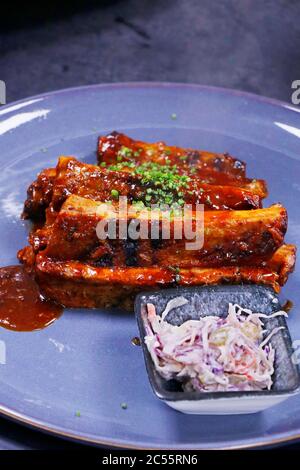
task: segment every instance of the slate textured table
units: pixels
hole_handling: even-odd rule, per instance
[[[0,31],[0,79],[6,82],[8,102],[60,88],[103,82],[148,81],[162,81],[198,83],[240,89],[290,102],[292,80],[300,79],[299,45],[300,35],[300,3],[294,0],[230,0],[219,2],[208,0],[127,0],[70,1],[60,2],[54,0],[48,3],[42,2],[41,7],[29,1],[23,9],[12,11],[11,4],[1,7]],[[41,434],[0,418],[0,449],[73,449],[81,446]]]
[[[11,14],[11,2],[5,15],[2,10],[6,6],[1,6],[1,23],[7,28],[0,36],[0,79],[7,81],[7,101],[12,101],[46,91],[78,85],[105,82],[130,81],[174,81],[196,83],[234,88],[256,93],[290,102],[292,80],[300,79],[299,45],[300,33],[300,3],[295,0],[229,0],[217,2],[209,0],[147,0],[73,1],[62,9],[61,2],[53,0],[48,6],[43,2],[42,11],[36,11],[38,5],[26,1],[26,11],[18,11],[18,21]],[[89,8],[83,6],[92,3]]]

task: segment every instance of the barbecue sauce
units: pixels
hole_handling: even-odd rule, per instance
[[[290,313],[289,312],[293,307],[293,302],[290,300],[286,300],[286,301],[282,307],[282,311],[283,309],[286,313]]]
[[[62,313],[62,307],[54,302],[46,299],[40,293],[39,288],[33,277],[25,270],[23,266],[9,266],[0,268],[0,326],[10,330],[21,331],[32,331],[41,329],[53,323]]]

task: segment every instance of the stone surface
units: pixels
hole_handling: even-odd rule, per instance
[[[240,89],[284,100],[290,101],[292,80],[300,79],[299,52],[297,46],[300,34],[300,3],[295,0],[231,0],[216,2],[209,0],[129,0],[104,2],[99,0],[89,7],[66,8],[60,13],[60,7],[53,7],[46,19],[41,15],[20,25],[10,17],[9,26],[0,35],[0,79],[6,81],[8,102],[39,93],[66,87],[104,82],[133,81],[173,81],[198,83]]]

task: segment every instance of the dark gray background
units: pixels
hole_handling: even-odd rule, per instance
[[[290,102],[292,80],[300,79],[300,0],[144,0],[44,1],[39,5],[29,1],[20,6],[12,0],[1,6],[0,25],[0,78],[6,82],[8,102],[44,92],[67,87],[105,82],[132,81],[169,81],[186,82],[234,88],[268,96]],[[2,419],[0,423],[0,448],[78,448],[78,446],[28,430]]]
[[[300,39],[300,2],[296,0],[145,0],[94,1],[43,2],[39,8],[29,1],[21,9],[12,9],[15,2],[11,0],[1,21],[4,30],[0,36],[0,79],[6,81],[8,102],[39,93],[66,87],[104,82],[133,81],[168,81],[189,82],[235,88],[290,101],[292,80],[300,79],[299,43]]]

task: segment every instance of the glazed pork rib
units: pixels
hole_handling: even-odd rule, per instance
[[[153,162],[162,165],[168,164],[177,166],[180,172],[185,173],[192,172],[204,181],[210,184],[236,186],[251,190],[262,197],[266,197],[267,190],[265,180],[251,180],[245,176],[246,168],[246,164],[226,153],[222,154],[214,153],[200,150],[185,149],[167,145],[163,142],[151,143],[147,143],[135,140],[123,134],[113,131],[110,135],[98,137],[98,159],[99,165],[106,166],[118,163],[124,164],[128,162],[128,172],[133,165],[136,166],[148,162]]]
[[[134,140],[123,134],[114,132],[106,136],[101,136],[98,140],[98,161],[100,166],[107,167],[112,165],[116,168],[123,168],[124,171],[131,171],[139,165],[150,163],[156,163],[160,165],[177,165],[179,173],[186,174],[193,173],[203,183],[216,185],[235,186],[242,188],[260,196],[262,198],[267,197],[267,187],[264,180],[250,179],[245,177],[245,163],[232,157],[227,154],[217,154],[209,152],[187,149],[183,149],[178,147],[168,146],[162,142],[151,144]]]
[[[194,168],[199,170],[206,169],[218,172],[226,173],[238,177],[245,177],[246,167],[245,163],[227,154],[221,154],[198,150],[188,149],[172,146],[167,146],[164,142],[148,143],[132,139],[124,134],[115,131],[105,136],[98,137],[98,159],[99,163],[104,162],[108,164],[115,163],[120,157],[125,160],[141,163],[151,161],[163,165],[168,163],[180,165],[184,169]]]
[[[164,266],[174,265],[183,267],[200,266],[213,267],[231,265],[245,265],[262,263],[273,255],[277,248],[282,244],[287,224],[287,217],[285,209],[279,205],[274,205],[269,208],[249,211],[205,211],[203,224],[196,225],[195,213],[191,214],[190,220],[192,231],[195,235],[195,240],[200,240],[203,233],[205,243],[196,249],[186,249],[186,244],[192,241],[184,236],[183,225],[177,234],[183,239],[174,239],[174,225],[179,220],[175,218],[170,221],[170,239],[162,239],[162,212],[158,221],[159,227],[158,239],[150,239],[151,229],[151,222],[148,216],[148,211],[134,214],[130,205],[126,214],[125,227],[138,221],[146,227],[149,239],[113,239],[99,240],[96,232],[97,224],[105,219],[116,218],[117,229],[125,218],[114,212],[114,208],[109,205],[72,195],[66,200],[53,223],[34,234],[35,239],[32,243],[36,250],[44,249],[47,257],[62,260],[72,260],[83,259],[96,266],[151,266],[155,265]]]
[[[98,201],[112,200],[112,190],[117,190],[119,196],[127,196],[129,201],[138,200],[144,200],[148,192],[147,190],[155,188],[155,182],[150,182],[144,183],[143,178],[141,175],[101,168],[93,165],[83,164],[74,159],[67,159],[61,158],[58,164],[52,202],[55,206],[59,206],[64,199],[66,192]],[[182,198],[186,203],[195,204],[204,204],[206,209],[210,210],[254,208],[260,207],[261,201],[260,196],[242,188],[234,187],[212,185],[201,182],[197,176],[190,176],[190,181],[186,181],[186,186],[181,188],[183,194]],[[151,202],[156,203],[155,197]]]
[[[19,251],[18,258],[33,272],[45,296],[53,299],[68,307],[108,307],[121,306],[131,309],[135,295],[145,289],[155,289],[173,286],[186,286],[228,283],[253,283],[264,284],[278,291],[294,268],[296,255],[296,246],[283,244],[287,223],[287,212],[279,203],[262,210],[262,199],[267,196],[267,188],[264,180],[248,179],[245,174],[245,164],[227,154],[221,154],[169,146],[161,142],[150,144],[134,140],[120,133],[114,132],[98,139],[98,166],[79,162],[73,157],[60,157],[56,168],[44,169],[29,188],[22,217],[42,221],[43,225],[34,228],[29,237],[30,245]],[[109,201],[114,209],[119,196],[127,196],[129,208],[138,201],[149,205],[156,202],[155,197],[157,182],[156,178],[145,179],[145,171],[165,171],[176,175],[175,185],[167,187],[172,200],[179,195],[178,185],[185,181],[180,190],[180,200],[188,204],[204,204],[204,246],[196,250],[185,250],[186,239],[174,240],[171,223],[171,239],[119,240],[99,239],[96,232],[97,224],[107,216],[107,209],[101,208],[101,203]],[[136,221],[136,216],[131,214],[128,223]],[[117,220],[118,227],[123,219],[119,216]]]
[[[232,283],[257,283],[272,287],[277,293],[286,281],[287,276],[294,270],[296,249],[293,245],[282,245],[275,253],[271,259],[265,262],[263,266],[228,266],[216,268],[202,268],[174,269],[163,267],[149,267],[145,268],[127,267],[110,268],[106,267],[99,267],[80,261],[60,261],[48,258],[43,251],[35,257],[30,247],[26,247],[18,253],[20,260],[33,268],[40,286],[45,295],[68,307],[108,307],[121,306],[128,309],[132,308],[134,296],[142,290],[155,289],[178,286],[187,286]]]
[[[56,176],[56,168],[47,168],[49,169],[42,170],[35,181],[28,187],[27,193],[27,197],[25,201],[22,216],[25,219],[42,219],[45,215],[45,211],[49,206],[51,202],[53,193],[53,187],[55,182]]]
[[[295,245],[289,244],[283,244],[274,254],[270,260],[266,264],[270,270],[272,270],[277,273],[278,273],[279,277],[279,282],[282,287],[287,281],[288,277],[294,270],[295,265],[296,261],[296,255],[297,249]]]
[[[36,266],[36,276],[39,284],[45,296],[54,299],[66,307],[112,307],[119,306],[128,309],[132,309],[134,297],[143,290],[151,290],[169,287],[220,284],[228,283],[232,284],[251,283],[263,284],[271,287],[278,292],[280,288],[280,275],[268,267],[263,268],[251,267],[194,268],[180,269],[179,275],[167,268],[158,267],[140,268],[127,267],[123,268],[100,268],[76,261],[57,261],[46,258],[42,253],[37,257]]]
[[[150,182],[145,184],[141,175],[131,173],[124,171],[113,171],[93,165],[82,163],[72,157],[61,157],[55,170],[51,169],[44,170],[33,184],[28,188],[28,196],[24,206],[23,217],[35,219],[42,218],[45,213],[45,209],[51,204],[54,210],[59,210],[61,205],[68,196],[72,194],[99,201],[112,200],[112,190],[121,196],[127,196],[130,201],[138,200],[145,201],[149,194],[149,190],[155,190],[155,184]],[[188,204],[204,204],[206,210],[232,210],[253,209],[261,207],[261,196],[249,190],[235,186],[226,186],[203,183],[198,176],[192,176],[181,189],[181,198]],[[151,202],[157,203],[154,195]]]

